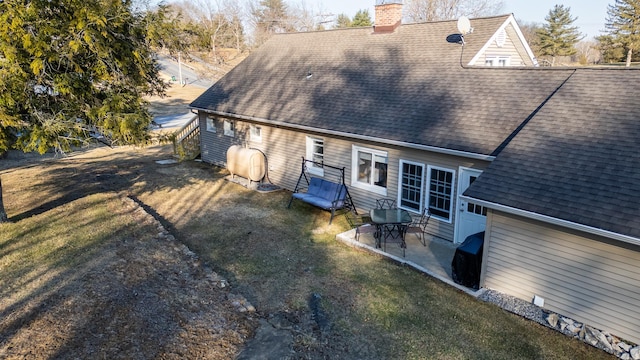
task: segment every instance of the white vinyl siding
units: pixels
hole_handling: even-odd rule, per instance
[[[380,197],[399,198],[400,160],[425,165],[425,177],[423,191],[423,206],[426,206],[428,194],[426,164],[447,168],[457,168],[461,166],[484,169],[489,163],[448,155],[439,154],[420,150],[394,147],[386,147],[380,144],[358,142],[353,140],[307,133],[261,124],[262,143],[250,143],[251,147],[263,151],[267,158],[269,179],[275,184],[291,191],[293,190],[300,175],[302,157],[307,158],[307,136],[323,140],[323,156],[325,164],[341,167],[345,167],[345,178],[351,195],[357,208],[365,212],[376,206],[375,199]],[[386,195],[381,195],[349,184],[352,179],[353,145],[363,148],[374,150],[388,156]],[[230,145],[247,145],[249,128],[249,123],[234,119],[238,136],[234,137],[224,136],[222,131],[212,133],[205,131],[205,113],[201,111],[201,142],[202,158],[204,162],[226,167],[226,152]],[[440,221],[430,221],[428,227],[429,234],[453,242],[454,230],[454,222]],[[332,181],[339,181],[335,171],[325,171],[322,177]],[[240,137],[242,133],[247,133],[247,140]],[[451,215],[455,223],[456,211]],[[223,118],[218,118],[219,124],[223,123]]]
[[[640,313],[637,308],[640,300],[640,247],[574,231],[565,231],[564,228],[489,210],[483,277],[483,286],[529,301],[536,295],[545,299],[544,308],[634,342],[640,343]]]
[[[468,65],[474,66],[487,66],[487,57],[504,57],[509,59],[506,65],[509,66],[534,66],[523,44],[519,41],[517,33],[513,26],[509,24],[505,29],[505,35],[504,42],[501,47],[499,44],[498,37],[494,38],[488,45],[483,52],[479,53],[473,62]],[[497,63],[492,66],[498,66]]]

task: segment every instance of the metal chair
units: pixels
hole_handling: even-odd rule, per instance
[[[374,238],[376,235],[377,227],[371,223],[371,219],[366,215],[357,215],[354,211],[350,210],[344,213],[347,222],[353,230],[355,227],[355,237],[356,241],[359,241],[360,234],[364,233],[367,234],[374,234]]]
[[[381,199],[377,199],[376,202],[376,208],[379,209],[391,209],[396,208],[396,200],[387,198],[383,198]]]
[[[426,245],[426,239],[425,237],[427,225],[431,215],[426,206],[422,212],[421,216],[416,220],[409,225],[406,229],[406,233],[412,233],[417,235],[425,247]]]
[[[402,251],[402,256],[406,258],[406,242],[405,240],[408,227],[407,225],[397,225],[392,227],[385,226],[380,235],[382,242],[383,251],[387,252],[386,247],[387,243],[393,243],[398,244]]]

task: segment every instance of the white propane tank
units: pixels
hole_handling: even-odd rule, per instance
[[[263,153],[255,149],[250,149],[237,145],[232,145],[227,151],[227,168],[233,177],[237,175],[244,177],[252,181],[259,182],[264,178],[266,169],[265,164],[265,159]]]

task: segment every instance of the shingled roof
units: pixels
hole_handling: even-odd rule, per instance
[[[570,75],[568,71],[543,71],[539,69],[469,68],[465,66],[491,38],[510,15],[471,20],[474,32],[465,36],[465,45],[447,42],[448,35],[457,34],[456,21],[448,21],[403,25],[391,33],[374,34],[371,28],[362,28],[276,35],[216,83],[190,105],[196,109],[262,122],[379,141],[446,149],[487,156],[495,155],[504,141]]]
[[[640,108],[640,104],[637,100],[640,89],[640,70],[612,70],[578,69],[575,73],[505,148],[496,159],[465,193],[469,197],[593,228],[640,239]]]

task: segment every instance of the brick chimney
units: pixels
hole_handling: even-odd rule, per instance
[[[402,0],[376,0],[375,15],[374,32],[377,33],[393,32],[401,24],[402,14]]]

